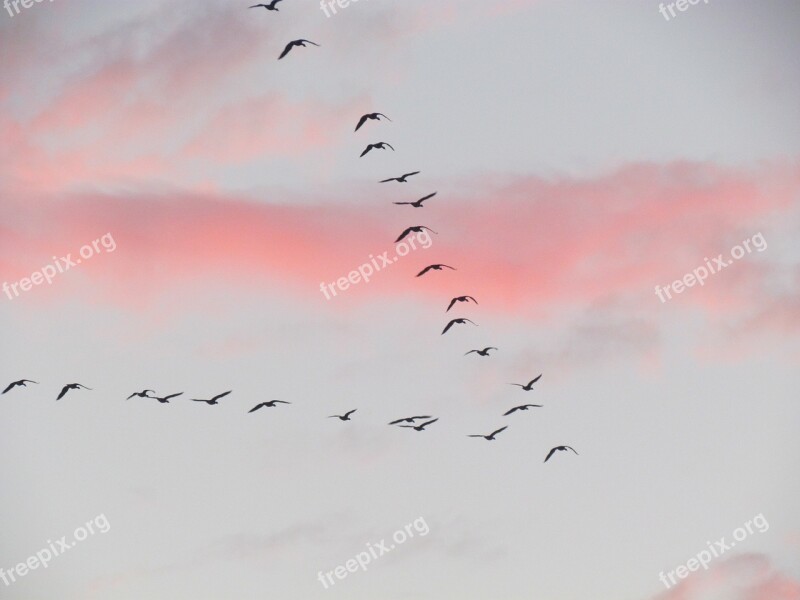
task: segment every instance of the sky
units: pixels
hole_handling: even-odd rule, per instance
[[[206,600],[251,598],[645,600],[800,600],[800,403],[800,37],[800,5],[789,0],[699,2],[674,15],[651,0],[360,0],[332,13],[311,0],[283,0],[273,12],[242,2],[49,0],[0,10],[0,386],[24,378],[38,382],[0,394],[1,513],[0,590],[8,600]],[[17,566],[64,536],[71,549],[21,575]],[[394,546],[362,568],[335,570],[383,542]],[[679,569],[724,539],[730,547],[682,577]],[[414,414],[440,419],[420,432],[386,424]],[[434,230],[414,248],[393,243],[407,226]],[[167,403],[127,396],[144,389],[183,394]],[[319,43],[277,60],[286,43],[300,37]],[[389,117],[354,130],[361,115],[377,111]],[[292,403],[248,413],[256,404],[274,398]],[[415,276],[423,267],[439,262],[456,268]],[[397,206],[437,191],[423,208]],[[506,410],[527,402],[543,406],[505,416]],[[229,390],[216,407],[195,402]],[[463,294],[477,299],[446,310],[451,299]],[[73,381],[91,387],[56,398]],[[471,437],[506,427],[493,442]],[[376,141],[395,148],[358,155]],[[498,347],[488,358],[465,352],[489,346]],[[379,181],[420,170],[405,183]],[[512,387],[541,375],[532,391]],[[470,322],[440,333],[453,317]],[[356,409],[348,422],[327,417]]]

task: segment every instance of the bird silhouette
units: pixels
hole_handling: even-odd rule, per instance
[[[478,325],[469,319],[463,318],[457,318],[452,320],[446,325],[441,334],[443,335],[455,324],[465,324],[468,322],[476,326]]]
[[[415,276],[420,277],[424,275],[428,272],[432,270],[441,271],[444,267],[452,270],[458,270],[454,268],[447,265],[441,264],[433,264],[426,267]]]
[[[407,205],[419,208],[423,207],[423,202],[437,195],[438,192],[434,192],[434,193],[427,195],[420,199],[413,202],[395,202],[392,204],[399,205]]]
[[[395,181],[401,183],[406,183],[408,177],[415,175],[420,173],[420,171],[416,171],[414,172],[410,172],[398,177],[388,178],[379,182],[383,183]]]
[[[470,352],[465,353],[465,356],[471,353],[476,353],[481,356],[489,356],[489,351],[492,350],[498,350],[498,348],[494,347],[487,347],[482,350],[478,349],[475,349],[468,351]]]
[[[347,412],[343,415],[332,415],[327,418],[337,418],[341,420],[342,421],[350,421],[350,415],[352,415],[358,409],[354,409]]]
[[[215,396],[209,400],[205,399],[192,399],[192,401],[200,402],[204,402],[210,405],[218,405],[218,400],[232,393],[232,390],[229,391],[225,392]]]
[[[263,402],[257,405],[251,409],[248,413],[254,412],[264,407],[272,408],[277,406],[275,405],[279,403],[286,404],[291,404],[289,402],[278,400],[269,401]]]
[[[516,383],[510,383],[510,385],[512,385],[520,387],[524,390],[527,391],[531,391],[533,387],[533,384],[537,382],[542,376],[542,374],[540,374],[540,375],[533,379],[528,383],[524,385]]]
[[[127,399],[128,400],[129,400],[134,397],[151,398],[153,398],[147,394],[150,393],[155,393],[155,390],[146,389],[141,392],[137,392],[130,395]]]
[[[564,451],[569,450],[573,451],[577,456],[578,454],[572,447],[568,446],[558,446],[553,448],[552,448],[547,455],[544,461],[546,463],[556,451]]]
[[[23,379],[21,380],[15,381],[11,383],[5,388],[1,394],[5,394],[11,390],[15,387],[27,387],[28,383],[38,384],[39,383],[31,380]]]
[[[155,399],[160,403],[169,403],[169,400],[176,397],[180,396],[184,393],[182,391],[181,393],[177,393],[165,396],[166,397],[153,397],[153,399]]]
[[[372,150],[375,149],[385,150],[387,147],[394,151],[396,150],[389,144],[385,142],[377,142],[379,143],[368,144],[367,146],[361,154],[360,157],[364,156]]]
[[[483,438],[489,441],[494,441],[496,435],[503,431],[503,430],[507,429],[507,426],[503,426],[505,427],[500,428],[488,435],[482,435],[478,434],[468,435],[468,437],[478,437]]]
[[[406,418],[398,419],[387,424],[394,425],[401,423],[412,423],[418,419],[427,419],[432,417],[430,416],[415,416]]]
[[[461,296],[453,298],[449,304],[445,312],[447,312],[458,302],[467,302],[470,300],[476,304],[478,304],[476,300],[472,296],[468,296],[464,295],[466,296]]]
[[[431,232],[438,235],[435,231],[425,226],[413,226],[404,230],[401,234],[395,241],[396,244],[401,241],[411,233],[422,233],[423,229]]]
[[[248,7],[251,8],[263,7],[266,9],[270,11],[279,11],[279,9],[275,7],[277,3],[283,1],[281,0],[272,0],[269,4],[265,4],[261,3]]]
[[[68,391],[81,389],[92,390],[92,388],[89,388],[78,383],[74,383],[65,385],[58,396],[56,400],[60,400],[66,395]]]
[[[379,121],[381,116],[391,122],[392,120],[385,115],[381,113],[375,112],[376,113],[371,113],[363,115],[359,120],[357,125],[354,131],[357,131],[365,124],[367,120],[375,120]]]
[[[294,40],[288,43],[283,51],[279,57],[278,61],[283,58],[295,47],[306,47],[305,44],[308,43],[320,47],[320,45],[316,43],[309,40],[303,39],[297,39],[299,40]]]
[[[440,419],[436,418],[429,421],[422,423],[419,425],[401,425],[398,427],[407,428],[411,428],[417,431],[424,431],[425,427],[439,420]]]
[[[514,407],[509,410],[505,412],[503,416],[507,416],[517,411],[526,411],[530,408],[535,407],[543,407],[543,405],[529,404],[525,404],[527,405],[522,405]]]

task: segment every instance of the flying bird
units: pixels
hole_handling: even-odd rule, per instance
[[[438,192],[433,193],[428,195],[413,202],[395,202],[392,204],[399,205],[407,205],[412,206],[418,208],[423,207],[422,203],[426,200],[436,196]]]
[[[275,7],[277,3],[283,1],[281,0],[272,0],[269,4],[265,4],[261,3],[248,7],[251,8],[263,7],[266,9],[272,11],[279,11],[279,9]]]
[[[470,350],[469,352],[465,353],[465,356],[471,353],[476,353],[481,356],[489,356],[489,351],[492,350],[498,350],[498,348],[494,347],[487,347],[483,349],[484,350],[476,349]]]
[[[38,384],[39,383],[31,380],[21,379],[23,380],[16,381],[9,384],[1,394],[4,394],[8,392],[15,387],[26,387],[28,383]]]
[[[527,405],[522,405],[514,407],[506,412],[505,412],[503,416],[507,416],[517,411],[526,411],[530,408],[535,407],[543,407],[543,405],[529,404],[525,404]]]
[[[401,234],[395,241],[396,244],[401,241],[411,233],[422,233],[423,228],[424,229],[436,234],[438,233],[425,226],[413,226],[404,230]]]
[[[446,311],[447,312],[458,302],[466,302],[470,300],[476,304],[478,304],[476,300],[473,297],[464,295],[466,296],[461,296],[453,298],[450,303]]]
[[[361,154],[360,157],[364,156],[372,150],[375,149],[385,150],[388,146],[392,151],[396,151],[391,145],[385,142],[377,142],[379,143],[369,144],[368,145]]]
[[[470,437],[480,437],[485,439],[489,441],[494,441],[496,435],[503,431],[503,430],[507,429],[507,426],[505,426],[488,435],[484,435],[476,434],[467,436]]]
[[[547,455],[544,461],[546,463],[556,451],[564,451],[569,450],[573,451],[577,456],[578,454],[572,447],[568,446],[558,446],[553,448],[552,448]]]
[[[520,384],[516,383],[510,383],[510,385],[512,385],[520,387],[524,390],[527,391],[531,391],[534,383],[535,383],[542,377],[542,373],[540,375],[533,379],[528,383],[525,385]]]
[[[468,322],[476,326],[478,325],[469,319],[463,318],[457,318],[450,321],[442,331],[441,335],[443,335],[455,324],[465,324]]]
[[[407,173],[401,176],[386,179],[379,182],[382,183],[390,182],[394,181],[402,183],[406,183],[408,177],[415,175],[420,173],[420,171],[414,171],[416,172]]]
[[[441,264],[433,264],[426,267],[415,276],[420,277],[432,270],[441,271],[444,267],[452,270],[458,270],[454,268],[447,265]]]
[[[342,421],[347,421],[351,420],[350,415],[354,413],[358,409],[354,409],[347,412],[343,415],[332,415],[327,418],[337,418],[341,420]]]
[[[155,390],[152,390],[146,389],[141,392],[137,392],[130,395],[127,399],[128,400],[129,400],[134,397],[150,398],[154,398],[150,396],[149,397],[148,393],[155,393]]]
[[[56,400],[60,400],[66,395],[68,391],[72,390],[83,389],[90,390],[93,388],[89,388],[78,383],[73,383],[65,386],[63,388],[58,396]]]
[[[385,115],[381,113],[375,112],[376,113],[371,113],[363,115],[358,122],[357,127],[356,125],[355,131],[357,131],[365,124],[367,120],[380,120],[380,116],[390,121],[393,121]]]
[[[436,418],[429,421],[422,423],[419,425],[400,425],[400,427],[405,428],[411,428],[417,431],[424,431],[425,427],[439,420],[440,419]]]
[[[181,396],[183,393],[182,391],[181,393],[177,393],[165,396],[166,397],[153,397],[153,399],[155,399],[160,403],[169,403],[169,400],[175,397]]]
[[[251,409],[248,413],[254,412],[264,407],[272,408],[277,406],[275,405],[279,403],[286,404],[291,404],[289,402],[278,400],[269,401],[263,402],[257,405]]]
[[[283,58],[290,52],[293,47],[306,47],[305,44],[308,43],[319,47],[320,45],[309,40],[302,39],[298,39],[288,43],[283,51],[279,57],[278,61]]]
[[[390,425],[395,425],[401,423],[412,423],[418,419],[427,419],[432,417],[430,416],[415,416],[413,417],[403,418],[387,423]]]
[[[226,396],[232,392],[232,390],[229,391],[225,392],[213,397],[209,400],[203,399],[192,399],[192,401],[204,402],[210,405],[218,405],[218,400]]]

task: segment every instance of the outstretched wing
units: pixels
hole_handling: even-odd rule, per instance
[[[183,392],[180,393],[172,394],[164,397],[163,400],[169,400],[169,399],[183,395]]]
[[[493,437],[495,436],[506,429],[507,427],[508,426],[504,426],[497,430],[492,433],[489,437]]]
[[[474,349],[472,350],[468,351],[470,352],[465,353],[465,356],[471,353],[476,353],[479,351]]]
[[[507,416],[513,413],[518,410],[520,410],[520,407],[513,407],[513,408],[507,411],[503,416]]]
[[[429,425],[439,420],[438,418],[434,419],[433,419],[424,423],[419,426],[420,428],[424,428]]]
[[[544,461],[546,463],[556,451],[558,449],[554,448],[550,450],[546,457]]]
[[[541,374],[535,378],[528,383],[528,387],[532,386],[532,385],[540,380],[542,376],[542,374]]]
[[[222,393],[212,398],[212,401],[215,401],[220,399],[232,393],[232,390],[229,390],[229,391]]]
[[[575,449],[569,446],[565,446],[565,448],[566,448],[573,451],[577,456],[579,454],[574,450]]]
[[[427,195],[417,201],[419,203],[421,203],[437,195],[438,192],[434,192],[434,193]]]
[[[355,412],[356,412],[357,409],[353,409],[353,410],[347,412],[343,415],[344,417],[348,417]]]
[[[418,277],[419,277],[423,275],[433,268],[435,266],[431,265],[426,267],[415,276]]]
[[[356,127],[354,131],[358,131],[364,124],[368,119],[368,115],[363,115],[359,120]]]
[[[290,51],[296,43],[293,41],[286,45],[285,49],[283,51],[279,57],[278,61],[279,60],[285,57]]]
[[[455,304],[458,300],[457,298],[453,298],[449,304],[447,310],[446,308],[446,312],[450,312],[449,311]]]
[[[395,244],[403,240],[413,229],[413,227],[410,227],[403,231],[399,237],[395,240]]]
[[[261,408],[266,406],[266,403],[261,403],[253,407],[249,412],[248,410],[248,414],[256,411],[260,409]]]
[[[454,324],[456,323],[457,319],[454,319],[449,322],[443,330],[441,335],[445,334],[453,325]]]
[[[369,144],[361,154],[360,157],[362,157],[364,156],[373,149],[374,145],[373,144]]]
[[[8,385],[2,393],[3,394],[5,394],[6,393],[17,385],[17,382],[12,382],[12,383]]]

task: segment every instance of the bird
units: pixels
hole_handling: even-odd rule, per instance
[[[425,226],[413,226],[404,230],[401,234],[394,242],[397,243],[401,241],[411,233],[422,233],[423,228],[424,229],[438,235],[435,231]]]
[[[390,425],[395,425],[401,423],[412,423],[418,419],[427,419],[432,417],[430,416],[415,416],[413,417],[403,418],[387,423]]]
[[[399,205],[408,205],[417,208],[423,207],[422,203],[426,200],[436,196],[438,192],[433,193],[428,195],[413,202],[395,202],[392,204]]]
[[[63,388],[58,396],[56,400],[60,400],[66,395],[68,391],[72,390],[83,389],[90,390],[93,388],[89,388],[78,383],[73,383],[65,386]]]
[[[453,298],[449,304],[445,312],[447,312],[458,302],[466,302],[470,300],[476,304],[478,303],[472,296],[468,296],[464,295],[466,296],[461,296]]]
[[[391,119],[385,115],[381,113],[375,112],[376,113],[371,113],[363,115],[359,120],[357,125],[354,131],[357,131],[365,124],[367,120],[380,120],[380,117],[383,117],[391,122]]]
[[[432,270],[440,271],[445,267],[452,270],[458,270],[454,268],[447,265],[441,264],[433,264],[426,267],[415,276],[420,277],[428,272]]]
[[[226,396],[232,392],[232,390],[225,392],[213,397],[209,400],[203,399],[192,399],[192,401],[200,402],[204,402],[210,405],[218,405],[218,400]]]
[[[569,450],[573,451],[577,456],[578,454],[572,447],[568,446],[558,446],[553,448],[552,448],[547,455],[544,461],[546,463],[556,451],[564,451]]]
[[[414,172],[410,172],[398,177],[388,178],[379,182],[383,183],[395,181],[401,183],[406,183],[408,177],[415,175],[420,173],[420,171],[416,171]]]
[[[147,394],[150,393],[155,393],[155,390],[146,389],[141,392],[137,392],[130,395],[127,399],[128,400],[129,400],[134,397],[151,398],[153,398]]]
[[[441,335],[443,335],[455,324],[464,324],[468,322],[476,326],[478,325],[468,319],[464,318],[457,318],[450,321],[442,331]]]
[[[489,356],[489,351],[492,350],[498,350],[498,348],[494,347],[487,347],[483,349],[484,350],[476,349],[470,350],[469,352],[465,353],[465,356],[471,353],[476,353],[481,356]]]
[[[39,383],[31,380],[23,379],[10,383],[1,394],[5,394],[15,387],[19,386],[20,387],[26,387],[28,383],[38,384]]]
[[[535,407],[543,407],[543,405],[529,404],[525,404],[527,405],[522,405],[514,407],[506,412],[505,412],[503,416],[507,416],[517,411],[526,411],[530,408]]]
[[[273,0],[268,4],[264,4],[262,3],[251,6],[248,8],[252,8],[263,7],[268,10],[273,11],[279,11],[279,9],[275,6],[277,3],[283,1],[281,0]]]
[[[290,52],[293,47],[297,46],[302,47],[306,47],[305,44],[308,43],[320,47],[320,44],[304,39],[297,39],[299,40],[294,40],[288,43],[278,59],[279,60],[283,58]]]
[[[278,400],[269,401],[263,402],[257,405],[251,409],[248,413],[254,412],[264,407],[270,407],[268,408],[276,407],[276,403],[291,404],[289,402]]]
[[[400,427],[405,428],[411,428],[416,430],[417,431],[422,431],[426,428],[425,427],[439,420],[440,419],[436,418],[429,421],[423,423],[419,425],[400,425]]]
[[[385,150],[388,146],[392,151],[396,151],[391,145],[385,142],[377,142],[379,143],[368,144],[367,146],[361,154],[360,157],[364,156],[372,150],[375,149]]]
[[[332,415],[327,418],[337,418],[341,420],[342,421],[347,421],[351,420],[350,415],[354,413],[358,409],[354,409],[347,412],[343,415]]]
[[[540,374],[540,375],[533,379],[528,383],[525,385],[520,384],[516,383],[510,383],[510,385],[518,386],[522,388],[523,390],[527,391],[531,391],[532,389],[533,384],[537,382],[542,376],[542,374]]]
[[[175,397],[181,396],[183,393],[182,391],[181,393],[177,393],[165,396],[166,397],[153,397],[153,399],[155,399],[160,403],[169,403],[169,400]]]
[[[487,435],[482,435],[478,434],[468,435],[468,437],[481,437],[489,441],[494,441],[496,435],[498,434],[507,428],[507,426],[505,426]]]

